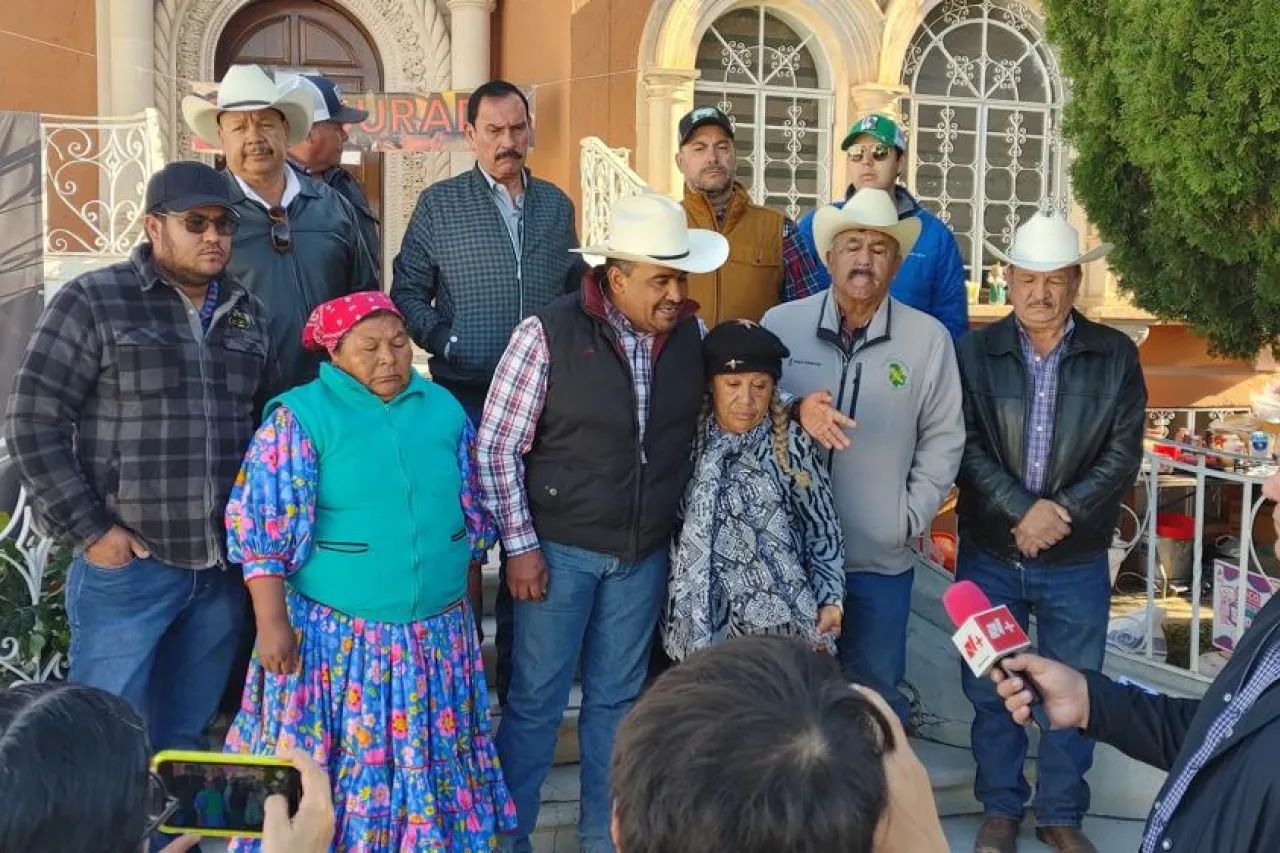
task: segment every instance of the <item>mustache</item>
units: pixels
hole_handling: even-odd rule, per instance
[[[496,159],[513,159],[518,160],[523,159],[523,155],[515,149],[503,149],[496,154]]]
[[[261,143],[251,143],[244,146],[244,155],[264,155],[274,153],[272,146],[269,143],[263,142]]]
[[[864,276],[874,278],[874,272],[871,267],[860,266],[852,268],[847,276],[847,280],[851,280],[858,276]]]

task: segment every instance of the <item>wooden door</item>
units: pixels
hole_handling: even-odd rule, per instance
[[[221,35],[215,59],[216,71],[219,80],[231,64],[254,63],[266,68],[321,74],[334,80],[347,98],[356,93],[383,91],[381,65],[371,40],[361,27],[340,10],[317,0],[264,0],[249,4],[232,18]],[[361,182],[374,213],[382,220],[382,154],[359,151],[359,164],[344,164],[345,168]]]

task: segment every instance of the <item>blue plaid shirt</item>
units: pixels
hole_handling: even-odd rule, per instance
[[[1178,775],[1166,788],[1162,798],[1155,803],[1142,840],[1141,853],[1154,853],[1158,849],[1172,849],[1177,839],[1163,838],[1165,829],[1197,774],[1223,742],[1230,739],[1234,733],[1234,728],[1263,693],[1280,679],[1280,644],[1273,644],[1260,660],[1240,691],[1234,695],[1227,693],[1223,698],[1228,703],[1211,726],[1203,742]]]
[[[1022,326],[1018,324],[1019,336],[1027,372],[1028,392],[1031,396],[1030,416],[1026,424],[1024,484],[1031,494],[1041,496],[1052,445],[1056,399],[1059,377],[1058,368],[1074,329],[1074,320],[1069,316],[1062,341],[1047,355],[1040,356]]]

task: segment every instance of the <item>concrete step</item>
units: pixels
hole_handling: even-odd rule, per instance
[[[580,760],[580,746],[578,736],[578,726],[582,697],[580,685],[575,684],[571,689],[568,705],[562,719],[553,760],[554,766],[577,765]],[[495,734],[501,724],[502,712],[497,700],[496,690],[489,690],[490,716]]]

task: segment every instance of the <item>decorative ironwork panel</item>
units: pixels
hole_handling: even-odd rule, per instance
[[[832,97],[814,51],[812,35],[803,35],[766,6],[739,7],[720,17],[705,33],[696,58],[701,77],[695,85],[695,106],[718,106],[733,121],[738,165],[737,179],[747,187],[754,201],[782,211],[794,219],[826,200],[830,183]]]
[[[582,186],[582,218],[581,239],[583,247],[606,243],[612,203],[619,197],[633,195],[650,190],[642,179],[628,166],[629,150],[624,148],[611,148],[597,137],[589,137],[582,140],[581,146],[580,167]]]
[[[12,512],[0,511],[0,689],[13,684],[61,679],[66,673],[69,632],[63,601],[63,587],[69,554],[34,529],[25,491],[19,488]],[[0,488],[14,485],[7,474],[11,463],[4,442],[0,440]]]
[[[1038,210],[1065,213],[1070,202],[1061,125],[1066,88],[1054,52],[1043,36],[1043,19],[1022,0],[945,0],[928,15],[908,48],[902,82],[910,88],[907,122],[911,189],[953,229],[972,279],[978,279],[991,259],[984,240],[1007,250],[1017,226]]]
[[[55,116],[43,117],[41,124],[45,255],[125,257],[142,238],[145,189],[150,176],[164,165],[157,111],[152,109],[134,117],[89,119]]]

